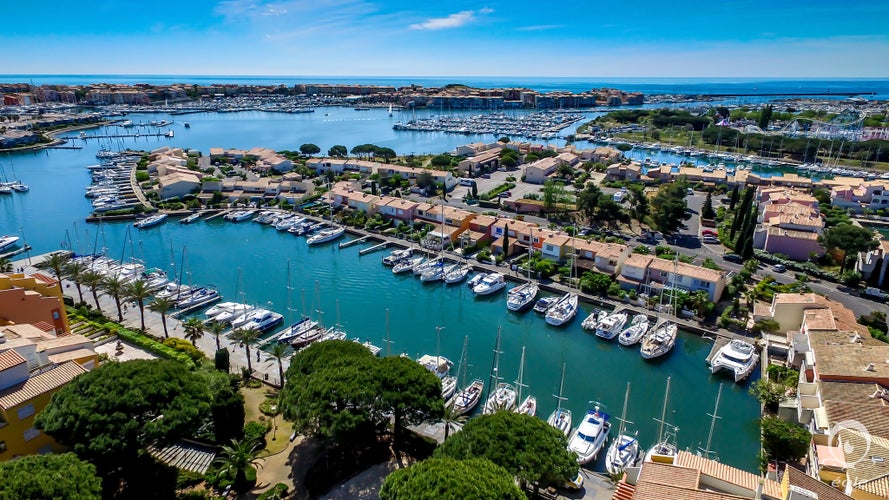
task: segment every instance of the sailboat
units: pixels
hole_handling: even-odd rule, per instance
[[[514,312],[521,311],[533,305],[539,291],[538,285],[531,281],[531,254],[533,246],[529,244],[528,257],[528,281],[525,283],[511,289],[507,295],[507,309]],[[533,229],[531,235],[531,242],[533,242]]]
[[[391,103],[390,103],[388,107],[388,114],[390,117],[393,116],[393,107]]]
[[[711,418],[711,424],[706,445],[703,449],[699,447],[697,454],[705,458],[718,461],[719,459],[715,452],[710,449],[715,426],[716,420],[722,418],[717,415],[723,387],[723,383],[720,383],[715,403],[714,409],[712,414],[708,414]]]
[[[672,464],[678,452],[678,449],[675,440],[679,429],[665,421],[671,378],[668,377],[665,391],[664,400],[661,417],[658,421],[660,423],[658,436],[658,440],[648,451],[645,456],[645,461]]]
[[[570,410],[561,407],[561,403],[567,398],[563,398],[563,391],[565,375],[565,363],[563,363],[562,370],[562,374],[558,396],[556,396],[558,401],[556,410],[551,413],[547,420],[549,424],[558,429],[567,437],[571,431],[572,415]]]
[[[445,327],[436,326],[437,340],[436,356],[424,355],[417,359],[417,362],[427,368],[440,379],[442,387],[442,397],[446,402],[452,397],[456,389],[457,379],[449,374],[451,368],[453,364],[448,358],[441,356],[440,351],[440,332]]]
[[[468,385],[466,385],[467,362],[468,335],[464,339],[463,351],[461,357],[460,365],[458,369],[458,375],[462,389],[454,395],[453,400],[447,404],[453,404],[454,412],[458,415],[463,415],[472,411],[477,405],[481,399],[481,396],[484,390],[484,382],[480,379],[476,378]]]
[[[501,330],[499,327],[497,337],[494,353],[494,357],[490,382],[491,392],[486,402],[483,412],[485,414],[492,414],[500,410],[511,411],[516,404],[517,395],[515,388],[510,384],[499,381],[503,379],[499,374],[499,359],[500,351]]]
[[[527,385],[523,383],[523,377],[525,357],[525,352],[526,348],[523,345],[519,371],[519,375],[518,379],[515,383],[517,388],[516,401],[521,401],[521,402],[515,411],[524,414],[531,416],[536,416],[537,404],[536,396],[528,395],[523,401],[522,398],[522,389],[527,387]]]
[[[606,458],[606,469],[611,474],[617,474],[623,472],[626,468],[634,466],[639,457],[639,446],[637,438],[638,431],[632,435],[626,434],[626,424],[631,423],[626,420],[626,415],[630,389],[630,382],[627,382],[624,403],[620,419],[620,424],[617,438],[611,444],[608,450]]]

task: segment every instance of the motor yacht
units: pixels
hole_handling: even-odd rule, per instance
[[[739,339],[733,339],[719,350],[711,362],[711,373],[715,373],[720,370],[724,369],[730,371],[736,383],[748,377],[755,367],[759,359],[759,356],[754,345]]]
[[[598,323],[596,327],[595,334],[599,337],[603,338],[607,340],[611,340],[618,336],[623,329],[628,317],[626,312],[617,312],[607,316]]]
[[[609,421],[609,416],[601,410],[599,405],[595,405],[594,407],[588,410],[581,423],[572,433],[569,439],[568,446],[568,450],[575,453],[578,464],[585,464],[595,460],[607,440],[611,425]]]
[[[497,273],[493,273],[488,275],[472,289],[473,293],[478,296],[490,295],[506,287],[507,284],[504,275]]]

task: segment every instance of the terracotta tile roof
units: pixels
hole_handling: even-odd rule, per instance
[[[883,387],[873,382],[850,382],[828,381],[822,381],[818,383],[820,390],[822,401],[840,401],[862,405],[889,406],[889,402],[879,397],[870,397]]]
[[[653,462],[645,462],[642,467],[637,485],[637,487],[643,483],[653,483],[659,485],[668,485],[683,488],[689,488],[694,489],[698,488],[700,481],[700,471],[692,468]]]
[[[71,336],[59,337],[45,341],[39,342],[37,348],[38,352],[41,352],[52,349],[81,345],[87,346],[88,345],[93,345],[91,340],[82,335],[69,335]]]
[[[551,233],[545,237],[543,243],[560,247],[564,246],[571,241],[571,237],[566,234],[558,233]]]
[[[640,482],[636,487],[636,490],[632,500],[664,500],[671,499],[694,500],[747,500],[749,497],[744,497],[711,491],[704,491],[688,488],[675,487],[675,486],[644,482]]]
[[[624,260],[623,265],[624,267],[630,266],[642,269],[646,269],[654,258],[657,258],[650,255],[638,254],[631,254],[628,258]]]
[[[808,309],[804,311],[803,318],[807,328],[809,331],[816,330],[829,330],[833,331],[838,328],[834,319],[833,312],[829,309]]]
[[[635,485],[632,485],[626,482],[624,477],[617,485],[614,493],[611,498],[611,500],[632,500],[634,496],[635,492]]]
[[[699,470],[701,475],[718,479],[727,483],[741,487],[754,492],[762,480],[764,494],[776,498],[782,497],[780,486],[776,481],[766,480],[755,474],[723,464],[714,460],[710,460],[685,451],[679,451],[674,463],[678,466],[691,468]]]
[[[799,230],[787,229],[774,226],[769,226],[767,232],[768,236],[778,236],[802,240],[808,240],[817,241],[819,235],[814,232],[803,231]]]
[[[19,365],[26,363],[26,360],[16,351],[11,349],[0,353],[0,372],[1,372]]]
[[[889,345],[880,346],[857,344],[851,344],[825,345],[817,343],[811,346],[815,359],[815,370],[819,377],[825,379],[833,379],[847,377],[853,377],[858,380],[875,379],[881,379],[889,381]],[[868,365],[872,365],[872,370],[865,370]]]
[[[682,262],[677,263],[672,260],[670,260],[656,258],[651,261],[649,268],[658,270],[664,273],[671,273],[675,270],[677,274],[684,276],[690,277],[709,282],[716,282],[724,278],[725,274],[723,271],[715,270],[694,265]]]
[[[834,401],[828,400],[822,402],[827,414],[828,421],[831,426],[840,422],[853,420],[862,424],[871,434],[885,439],[889,439],[889,406],[874,404],[862,404],[854,402]],[[889,462],[889,456],[885,457]]]
[[[847,467],[847,476],[857,489],[885,498],[889,498],[889,439],[871,434],[863,434],[858,431],[848,429],[844,429],[837,432],[840,438],[854,450],[866,450],[867,457],[847,457],[847,460],[853,460]],[[883,458],[882,461],[870,458]]]
[[[31,377],[26,381],[0,392],[0,408],[9,409],[36,397],[65,385],[79,375],[87,371],[78,364],[70,361],[55,368]]]

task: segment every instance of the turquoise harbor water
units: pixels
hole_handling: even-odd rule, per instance
[[[15,176],[31,186],[31,191],[0,197],[0,234],[20,234],[38,254],[56,249],[66,240],[80,253],[104,248],[112,258],[135,257],[149,265],[184,273],[184,282],[216,285],[227,300],[239,300],[268,306],[288,315],[287,262],[291,270],[290,314],[321,310],[325,324],[340,322],[351,336],[366,339],[385,348],[386,308],[390,316],[391,354],[407,353],[412,356],[436,352],[436,326],[441,326],[441,354],[458,362],[464,337],[469,336],[469,376],[488,381],[496,332],[502,329],[500,374],[508,381],[516,379],[521,348],[527,346],[524,380],[539,402],[539,416],[544,419],[555,408],[562,362],[567,366],[565,389],[566,403],[578,422],[591,399],[604,403],[611,414],[619,417],[626,380],[633,382],[628,419],[634,422],[643,446],[655,441],[666,376],[673,377],[669,419],[680,427],[679,446],[694,450],[706,440],[718,384],[725,383],[712,447],[725,463],[753,471],[757,464],[759,403],[746,393],[749,383],[735,384],[726,378],[711,376],[705,362],[710,342],[684,332],[667,358],[646,363],[635,349],[627,349],[583,332],[580,324],[589,306],[566,328],[551,328],[534,312],[516,315],[506,311],[504,292],[488,299],[476,299],[465,285],[423,284],[411,276],[395,276],[379,262],[385,251],[358,257],[358,250],[367,244],[339,250],[335,244],[309,248],[303,239],[253,223],[231,223],[218,219],[184,226],[173,220],[151,229],[135,230],[130,223],[85,224],[90,207],[82,192],[90,178],[85,165],[97,163],[94,154],[99,147],[152,149],[165,144],[200,149],[206,154],[211,146],[250,148],[256,146],[296,149],[302,143],[313,142],[325,149],[335,144],[355,145],[368,142],[392,147],[399,153],[435,153],[487,137],[393,132],[385,109],[358,113],[344,107],[307,115],[281,115],[258,113],[204,114],[174,117],[175,139],[138,138],[109,141],[87,141],[83,150],[51,150],[0,156],[0,164],[8,177]],[[127,117],[136,122],[167,118],[162,115],[136,115]],[[189,130],[180,124],[189,121]]]

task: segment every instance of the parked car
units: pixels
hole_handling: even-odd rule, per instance
[[[782,264],[775,264],[777,265],[773,266],[773,271],[778,273],[782,273],[786,271],[786,266],[785,266]]]
[[[723,256],[723,259],[730,262],[738,263],[742,263],[743,261],[742,257],[740,255],[732,253],[730,253]]]
[[[720,240],[716,237],[707,235],[702,238],[702,242],[709,244],[719,244]]]
[[[718,232],[713,230],[705,229],[701,231],[701,232],[703,236],[711,236],[716,237],[718,236]]]

